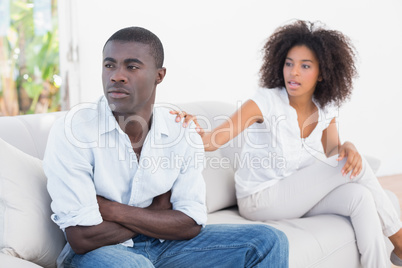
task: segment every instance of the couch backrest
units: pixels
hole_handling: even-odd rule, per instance
[[[65,112],[54,112],[54,113],[13,116],[0,117],[0,138],[28,154],[43,160],[43,158],[49,131],[54,121],[58,118],[65,114]]]
[[[208,212],[212,212],[224,208],[235,205],[236,204],[234,180],[234,172],[239,163],[240,159],[241,146],[244,140],[242,135],[239,136],[215,152],[206,152],[205,157],[205,166],[203,174],[206,182],[207,192],[207,200]],[[57,112],[55,113],[27,115],[10,117],[0,117],[0,137],[7,142],[25,152],[42,160],[49,131],[54,121],[65,114],[67,112]],[[200,125],[206,130],[211,129],[219,125],[225,119],[236,111],[235,105],[217,101],[205,101],[203,102],[184,103],[176,105],[166,104],[160,104],[175,110],[182,110],[192,114],[197,115]],[[365,156],[371,167],[376,171],[380,164],[380,160],[367,156]]]
[[[205,155],[205,166],[203,174],[206,182],[207,192],[207,202],[208,212],[212,212],[227,207],[232,206],[236,204],[234,180],[234,164],[241,150],[241,144],[235,139],[215,152],[207,152]],[[67,112],[56,112],[54,113],[28,115],[8,117],[0,117],[0,138],[28,154],[43,160],[48,135],[51,127],[55,120],[64,115]],[[205,101],[203,102],[184,103],[176,105],[160,104],[176,110],[180,109],[192,114],[197,115],[200,125],[207,130],[215,127],[222,123],[224,119],[234,113],[236,109],[235,105],[222,102]]]
[[[51,127],[55,120],[64,115],[66,111],[43,114],[38,114],[14,116],[8,116],[0,117],[0,137],[7,142],[25,152],[42,160],[45,151],[48,134]],[[173,109],[180,108],[187,112],[198,116],[198,120],[203,128],[213,128],[222,123],[224,118],[226,118],[235,112],[236,106],[223,102],[203,101],[205,102],[184,103],[176,105],[165,105]],[[229,157],[233,157],[234,151],[238,152],[239,145],[235,140],[218,151],[223,155]]]
[[[206,185],[207,197],[206,195],[207,208],[209,213],[232,206],[237,204],[235,192],[235,188],[234,175],[236,167],[240,160],[241,146],[244,140],[242,135],[240,135],[227,144],[226,144],[216,151],[205,153],[205,164],[203,174]],[[214,128],[219,125],[227,118],[235,112],[238,107],[234,105],[222,102],[213,102],[209,101],[207,102],[185,103],[177,105],[183,110],[191,114],[197,115],[198,122],[206,130]]]

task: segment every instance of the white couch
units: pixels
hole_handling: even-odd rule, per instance
[[[65,114],[65,112],[11,117],[0,117],[0,196],[0,267],[55,267],[55,261],[65,242],[64,237],[58,228],[50,219],[50,199],[46,191],[46,179],[41,168],[41,162],[45,149],[48,132],[55,119]],[[290,267],[349,268],[360,267],[359,256],[352,226],[348,218],[335,215],[322,215],[313,217],[278,221],[270,221],[265,223],[281,230],[287,235],[290,245]],[[235,156],[240,150],[242,137],[234,140],[228,145],[214,152],[206,154],[206,167],[204,171],[204,176],[207,187],[207,204],[209,216],[208,224],[226,223],[243,224],[250,224],[257,223],[243,219],[237,212],[233,177]],[[179,105],[181,109],[197,115],[204,128],[213,127],[221,123],[222,118],[233,113],[236,107],[227,103],[217,102],[198,102]],[[378,169],[379,161],[375,159],[367,158],[373,169]],[[396,208],[399,214],[399,206],[395,195],[387,191]],[[391,253],[392,245],[386,238],[387,250]]]

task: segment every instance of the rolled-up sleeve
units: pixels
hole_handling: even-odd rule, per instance
[[[202,175],[202,171],[204,167],[204,147],[200,136],[194,131],[194,126],[190,125],[187,133],[186,134],[187,149],[183,161],[179,175],[173,186],[171,200],[174,210],[180,211],[190,217],[199,225],[205,226],[207,220],[207,216],[205,200],[206,191],[205,182]]]
[[[63,230],[68,227],[77,225],[86,226],[91,226],[100,224],[102,219],[97,202],[95,187],[93,181],[93,167],[90,150],[87,148],[83,148],[71,142],[66,135],[66,126],[62,117],[53,126],[50,132],[43,162],[44,171],[48,180],[47,185],[48,191],[52,199],[51,208],[54,213],[51,217],[54,222]]]

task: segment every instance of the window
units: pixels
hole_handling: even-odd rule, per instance
[[[57,0],[0,0],[0,115],[5,116],[22,114],[50,112],[60,110],[60,92],[61,80],[59,64],[59,49],[57,5]]]

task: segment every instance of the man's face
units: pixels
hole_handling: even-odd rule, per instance
[[[114,114],[125,115],[137,114],[142,110],[151,107],[155,99],[155,95],[156,85],[162,81],[165,73],[165,68],[157,68],[153,57],[150,53],[150,49],[149,45],[135,42],[130,42],[110,41],[104,46],[103,57],[102,82],[103,81],[104,94]]]

